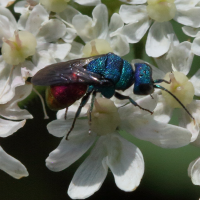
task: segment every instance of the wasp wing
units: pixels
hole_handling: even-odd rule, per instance
[[[100,79],[104,78],[101,75],[88,71],[84,68],[86,66],[93,60],[103,56],[101,55],[98,56],[91,57],[87,58],[83,58],[74,60],[71,60],[66,62],[56,63],[48,66],[42,69],[35,74],[32,78],[31,82],[35,85],[41,85],[46,86],[53,85],[66,84],[75,83],[96,84],[100,84]]]

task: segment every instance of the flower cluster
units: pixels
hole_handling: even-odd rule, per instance
[[[32,91],[39,95],[43,104],[43,99],[30,81],[30,77],[34,77],[42,69],[49,65],[57,69],[41,72],[44,85],[51,86],[48,91],[50,96],[48,104],[54,103],[55,107],[63,101],[72,101],[71,105],[65,109],[58,111],[56,120],[50,122],[47,126],[49,133],[62,139],[57,148],[51,152],[46,160],[46,166],[53,171],[61,171],[68,167],[81,157],[87,152],[88,156],[76,171],[68,189],[68,195],[73,199],[83,199],[89,197],[100,188],[108,172],[108,168],[112,171],[117,187],[124,191],[134,191],[139,185],[144,173],[145,165],[143,155],[139,148],[125,138],[125,134],[150,142],[162,148],[178,148],[192,143],[200,147],[200,100],[200,68],[191,76],[191,70],[194,56],[200,56],[200,0],[121,0],[121,8],[114,6],[113,13],[99,0],[43,0],[9,1],[4,0],[0,5],[0,45],[1,49],[0,66],[0,137],[8,137],[25,125],[26,119],[34,118],[28,111],[19,107],[18,103],[29,96]],[[100,59],[102,54],[106,55],[110,52],[121,57],[129,54],[134,43],[138,43],[141,39],[145,44],[146,53],[156,67],[146,61],[132,57],[130,73],[125,71],[128,62],[123,60],[123,68],[118,69],[118,61],[101,60],[100,63],[105,62],[105,67],[94,61]],[[22,163],[8,154],[0,146],[0,169],[4,171],[15,178],[20,178],[28,175],[28,171]],[[194,184],[200,185],[200,165],[199,158],[189,164],[188,173]],[[186,35],[195,39],[180,42],[173,28],[174,22],[183,25],[182,30]],[[77,4],[83,7],[94,6],[90,16],[83,14],[75,8]],[[8,8],[12,3],[15,12],[20,16],[18,21]],[[171,124],[171,119],[175,114],[178,119],[178,123]],[[86,67],[93,62],[95,66],[95,72]],[[138,65],[142,71],[139,76],[136,72]],[[149,73],[143,65],[152,67]],[[119,71],[119,79],[115,82],[116,76]],[[142,78],[147,82],[140,85]],[[148,30],[146,41],[144,36]],[[147,80],[146,76],[150,77],[150,81]],[[66,72],[70,77],[65,77]],[[129,78],[131,72],[133,77]],[[79,80],[76,76],[80,76]]]

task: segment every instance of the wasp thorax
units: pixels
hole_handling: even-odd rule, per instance
[[[193,84],[189,81],[185,74],[184,74],[180,72],[174,72],[172,73],[170,72],[165,75],[164,79],[168,81],[169,80],[171,79],[171,84],[162,83],[161,86],[165,87],[168,90],[176,96],[183,104],[185,106],[191,103],[193,99],[194,95],[194,88]],[[164,91],[162,91],[162,94],[168,104],[172,107],[176,108],[180,108],[181,106],[170,94]]]
[[[8,39],[4,38],[3,37],[2,53],[4,60],[9,64],[13,65],[17,65],[20,63],[24,62],[26,58],[30,56],[35,54],[35,51],[37,43],[35,37],[30,33],[26,31],[19,31],[21,32],[16,31],[15,32],[14,36]]]
[[[114,52],[113,51],[108,41],[107,41],[103,39],[97,39],[93,40],[87,43],[86,44],[83,49],[83,55],[84,53],[83,57],[87,57],[94,56],[102,54],[106,54],[110,52]]]
[[[68,2],[71,0],[40,0],[40,2],[43,6],[44,5],[45,8],[50,11],[57,12],[57,13],[61,12],[65,10],[68,4]]]
[[[150,17],[154,20],[160,22],[168,21],[174,18],[176,11],[176,7],[174,1],[175,0],[147,0],[148,4],[147,7],[147,11]]]
[[[91,129],[93,131],[99,135],[102,135],[114,133],[117,127],[119,126],[120,120],[119,114],[117,108],[111,100],[104,98],[96,98],[92,112],[92,116]],[[89,117],[89,112],[90,108],[88,111],[88,119]]]

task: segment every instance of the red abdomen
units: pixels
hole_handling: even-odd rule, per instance
[[[70,106],[76,101],[80,99],[86,92],[87,89],[87,85],[78,83],[72,83],[74,84],[62,85],[57,85],[48,87],[46,91],[46,102],[50,109],[54,110],[58,110],[69,107]]]

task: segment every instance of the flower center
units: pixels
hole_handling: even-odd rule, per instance
[[[19,31],[21,32],[15,31],[14,36],[8,39],[4,38],[3,37],[2,54],[4,59],[7,63],[12,65],[16,65],[20,63],[24,62],[25,58],[27,58],[27,57],[35,54],[35,51],[37,43],[35,37],[30,33],[26,31]]]
[[[40,0],[40,2],[47,10],[59,13],[60,12],[64,11],[66,9],[67,5],[70,0]]]
[[[194,87],[193,85],[183,73],[179,72],[174,72],[172,73],[170,72],[165,75],[164,79],[167,80],[171,79],[171,84],[162,83],[161,86],[165,87],[168,90],[176,96],[183,104],[185,106],[191,103],[193,99],[194,95]],[[176,108],[180,108],[181,106],[170,94],[164,91],[162,91],[162,94],[166,101],[171,107]]]
[[[148,5],[147,6],[147,11],[150,17],[154,20],[160,22],[168,21],[174,18],[176,11],[176,7],[174,1],[175,0],[147,0]]]
[[[84,53],[83,57],[88,57],[102,54],[106,54],[110,52],[113,52],[112,48],[111,48],[109,43],[106,40],[102,39],[97,39],[93,40],[87,43],[86,44],[83,49],[83,55]]]
[[[120,120],[119,114],[117,108],[114,104],[110,99],[102,98],[96,98],[95,100],[93,109],[91,114],[92,118],[91,125],[91,130],[98,134],[99,135],[103,135],[110,134],[114,133],[117,127],[119,126]],[[90,108],[88,111],[88,119],[89,117],[89,112]]]

